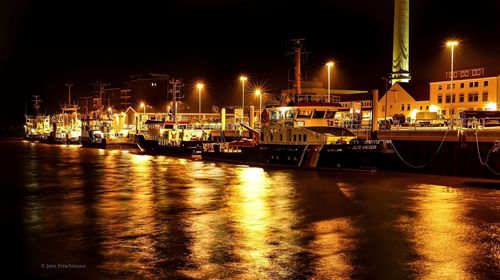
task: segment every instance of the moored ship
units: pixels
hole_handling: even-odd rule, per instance
[[[336,113],[342,108],[340,104],[327,101],[327,96],[315,95],[296,95],[290,97],[282,98],[283,102],[281,106],[271,107],[264,109],[261,116],[263,126],[260,132],[254,131],[255,136],[253,141],[205,145],[205,150],[202,154],[203,159],[236,163],[287,167],[329,169],[363,169],[372,170],[380,166],[387,154],[393,153],[389,140],[366,140],[360,139],[352,132],[346,128],[337,126]]]

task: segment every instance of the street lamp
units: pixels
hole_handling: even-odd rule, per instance
[[[326,63],[326,64],[328,72],[328,98],[327,100],[329,104],[330,102],[330,92],[331,78],[330,80],[331,74],[331,69],[334,65],[334,63],[333,62],[330,62]]]
[[[203,89],[204,85],[203,83],[197,83],[196,87],[198,88],[199,98],[199,118],[201,118],[201,90]]]
[[[146,106],[144,102],[141,102],[140,105],[141,109],[142,107],[144,111],[143,111],[145,115],[146,111]]]
[[[450,114],[453,122],[454,106],[454,100],[456,101],[453,95],[453,81],[454,75],[453,71],[454,67],[454,48],[458,45],[458,41],[449,41],[446,43],[447,47],[451,47],[451,63],[450,82],[450,92],[452,108],[451,112],[449,112],[453,114]]]
[[[242,83],[242,116],[241,123],[243,123],[244,117],[244,98],[245,84],[245,80],[246,82],[248,78],[245,76],[240,76],[240,80]]]
[[[259,95],[259,110],[260,114],[259,119],[259,129],[261,129],[262,125],[262,119],[261,121],[262,111],[262,94],[260,89],[256,89],[255,93],[258,97]]]

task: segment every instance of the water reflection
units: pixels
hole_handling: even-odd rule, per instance
[[[22,174],[22,233],[26,250],[23,261],[27,264],[27,276],[67,278],[76,273],[87,279],[108,277],[113,278],[277,279],[414,278],[425,279],[448,278],[495,278],[500,263],[498,230],[500,190],[452,188],[445,184],[429,184],[426,176],[407,176],[390,174],[343,174],[326,172],[275,170],[158,156],[151,156],[116,150],[78,149],[68,147],[14,143],[21,154],[22,164],[15,164]],[[83,263],[89,267],[84,271],[53,271],[40,269],[40,263]]]
[[[464,198],[460,190],[436,185],[417,185],[412,190],[419,193],[416,197],[416,212],[417,216],[413,224],[412,241],[418,254],[422,256],[414,265],[421,272],[420,279],[474,279],[471,269],[474,264],[474,256],[479,248],[476,248],[470,239],[472,235],[471,227],[467,222],[467,205],[460,201]]]

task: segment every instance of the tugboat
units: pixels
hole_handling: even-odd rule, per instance
[[[260,132],[254,132],[253,141],[205,145],[202,158],[206,160],[220,161],[233,163],[283,167],[333,169],[365,169],[372,170],[377,168],[387,153],[393,153],[392,147],[389,140],[367,140],[359,139],[353,132],[346,128],[336,126],[336,113],[343,107],[337,102],[327,102],[327,96],[315,95],[296,95],[287,98],[286,102],[280,106],[267,108],[262,111],[261,118],[263,126]]]
[[[129,132],[129,130],[123,129],[123,119],[126,113],[114,113],[108,101],[108,107],[105,113],[104,111],[103,100],[102,96],[104,91],[104,85],[99,81],[99,96],[94,98],[93,97],[94,110],[81,119],[82,127],[80,141],[82,147],[93,148],[100,148],[104,149],[109,148],[132,148],[136,147],[135,139]]]
[[[185,122],[162,121],[148,120],[144,123],[148,128],[148,133],[145,135],[141,134],[137,136],[137,144],[140,150],[147,153],[154,154],[181,156],[187,156],[200,155],[204,143],[211,143],[208,141],[209,135],[209,131],[203,129],[202,125],[192,124]]]
[[[39,114],[40,108],[40,104],[42,101],[38,95],[33,95],[33,107],[35,111],[35,115],[31,115],[25,114],[25,123],[24,127],[25,131],[25,139],[31,141],[39,141],[47,136],[50,132],[50,116],[43,114]]]
[[[186,122],[179,122],[177,116],[177,100],[180,93],[180,88],[184,85],[179,80],[173,79],[169,82],[172,86],[171,92],[173,99],[173,112],[170,120],[147,120],[143,123],[147,128],[147,132],[137,135],[137,145],[142,152],[153,154],[177,156],[191,156],[200,155],[204,144],[209,142],[210,130],[204,129],[203,124]]]
[[[68,103],[61,105],[61,114],[52,115],[51,119],[52,129],[48,135],[43,135],[39,142],[50,144],[73,144],[80,145],[81,127],[81,121],[78,114],[79,106],[75,103],[71,103],[71,88],[74,84],[68,83],[66,85],[68,88]]]

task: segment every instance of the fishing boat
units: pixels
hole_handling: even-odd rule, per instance
[[[25,122],[24,126],[25,134],[24,139],[31,141],[39,141],[44,138],[50,134],[51,125],[50,127],[50,116],[40,113],[40,105],[42,101],[38,95],[33,95],[33,104],[34,114],[29,114],[26,111],[25,118]]]

